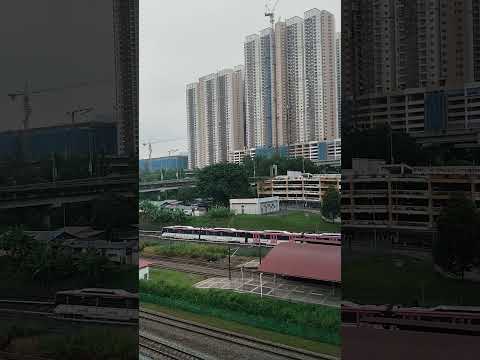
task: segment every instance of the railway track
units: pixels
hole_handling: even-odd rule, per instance
[[[18,300],[4,299],[0,299],[0,311],[3,312],[22,313],[40,315],[46,315],[44,316],[52,315],[55,304],[54,302],[46,301],[36,301]]]
[[[207,336],[222,341],[242,346],[243,347],[265,353],[275,356],[279,359],[300,360],[338,360],[339,358],[334,356],[316,353],[309,351],[295,348],[280,344],[270,342],[245,335],[231,332],[181,319],[149,310],[141,309],[139,315],[139,319],[150,321],[155,323],[173,327],[204,336]]]
[[[153,359],[185,360],[208,360],[200,355],[193,352],[174,345],[156,337],[151,336],[143,332],[139,332],[139,343],[141,352],[145,355]]]

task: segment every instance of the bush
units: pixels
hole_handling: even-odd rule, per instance
[[[176,224],[176,225],[185,223],[187,219],[187,215],[183,211],[179,209],[171,209],[161,208],[156,206],[151,202],[147,200],[142,200],[139,204],[139,208],[141,212],[141,222],[153,223],[161,225]]]
[[[340,329],[340,314],[338,309],[317,305],[310,304],[292,303],[278,299],[264,298],[249,294],[242,294],[216,289],[199,289],[191,287],[170,285],[163,281],[146,281],[140,280],[140,291],[141,301],[177,308],[196,313],[213,316],[276,332],[337,345],[340,343],[339,333]]]
[[[146,246],[143,250],[143,255],[154,255],[170,257],[184,257],[204,259],[211,261],[215,261],[228,255],[228,249],[224,246],[200,244],[177,243],[179,242],[169,245],[158,245]]]
[[[211,219],[214,219],[225,218],[233,216],[234,214],[229,208],[223,207],[217,207],[210,209],[207,214]]]

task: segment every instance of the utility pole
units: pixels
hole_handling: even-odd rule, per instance
[[[231,280],[231,251],[230,244],[228,244],[228,275],[230,282]]]

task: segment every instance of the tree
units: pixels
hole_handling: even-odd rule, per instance
[[[393,151],[393,158],[395,163],[405,163],[412,166],[419,165],[428,165],[427,152],[421,146],[416,143],[415,139],[406,133],[398,132],[393,132],[393,147],[390,146],[390,128],[385,125],[381,125],[374,128],[361,130],[357,129],[352,129],[348,131],[344,131],[342,135],[342,168],[351,168],[352,164],[352,158],[363,158],[382,159],[390,163],[391,155],[391,148]]]
[[[458,195],[450,198],[446,206],[442,211],[437,221],[438,237],[433,248],[433,255],[435,263],[444,269],[453,272],[460,273],[463,279],[464,273],[473,262],[478,254],[480,248],[479,231],[480,218],[479,213],[475,206],[474,202],[463,195]]]
[[[200,195],[206,198],[212,198],[214,203],[225,206],[229,206],[229,199],[239,197],[248,197],[252,196],[252,192],[250,190],[248,178],[246,171],[242,166],[230,163],[222,163],[209,166],[204,168],[198,172],[197,181],[197,188]]]
[[[340,193],[336,188],[332,186],[327,189],[323,197],[322,202],[322,211],[323,215],[333,220],[340,215]]]

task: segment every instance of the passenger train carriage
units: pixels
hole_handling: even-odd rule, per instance
[[[72,320],[93,321],[130,323],[136,324],[138,320],[138,314],[139,300],[138,295],[122,290],[91,288],[86,288],[88,289],[60,291],[56,293],[54,314],[59,318]]]
[[[379,305],[359,305],[351,303],[347,303],[342,306],[342,323],[359,326],[369,326],[394,329],[407,329],[411,330],[420,329],[429,329],[429,331],[436,331],[469,334],[480,334],[480,307],[456,306],[438,306],[431,308],[407,307]]]
[[[276,230],[253,231],[247,230],[239,230],[232,228],[199,228],[188,226],[169,226],[162,229],[162,236],[170,238],[179,239],[203,241],[227,243],[261,244],[268,246],[273,246],[282,242],[313,243],[332,245],[341,245],[341,234],[331,233],[314,234],[310,233],[298,233]]]

